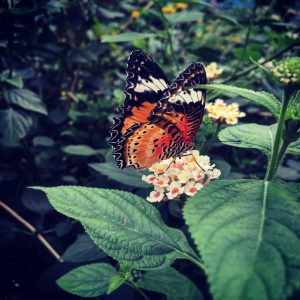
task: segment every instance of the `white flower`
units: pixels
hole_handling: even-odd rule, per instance
[[[184,170],[181,172],[177,174],[177,177],[180,183],[185,183],[189,181],[193,176],[192,172],[192,168],[191,170]]]
[[[184,192],[184,189],[181,184],[175,181],[173,181],[167,188],[167,190],[170,192],[166,194],[169,199],[173,199],[176,198],[176,197]]]
[[[154,185],[160,187],[164,187],[168,186],[169,181],[169,177],[162,175],[158,175],[157,177],[156,175],[156,179],[153,182]]]
[[[146,200],[153,203],[154,202],[159,202],[163,199],[164,195],[164,190],[162,189],[156,188],[155,190],[150,193],[149,197],[145,198],[148,199]]]
[[[215,168],[216,169],[210,170],[208,171],[207,174],[211,179],[215,179],[220,177],[221,173],[221,172],[220,170]]]
[[[199,190],[203,188],[203,185],[200,183],[196,183],[193,181],[189,181],[191,182],[186,183],[184,187],[184,191],[186,195],[191,196],[195,195],[197,192]]]
[[[143,175],[142,178],[143,181],[149,183],[149,184],[153,183],[156,178],[156,176],[152,174],[147,176],[145,175]]]

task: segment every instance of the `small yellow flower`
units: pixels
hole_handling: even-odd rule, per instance
[[[206,109],[209,117],[210,117],[216,120],[221,123],[225,123],[229,125],[233,125],[238,123],[238,118],[244,117],[247,115],[243,112],[239,112],[239,107],[237,103],[233,103],[228,105],[221,99],[216,99],[215,103],[209,103],[206,105]]]
[[[162,11],[167,14],[171,14],[176,13],[176,8],[172,6],[164,6],[163,8],[162,6]]]
[[[223,73],[223,69],[221,68],[218,69],[218,67],[216,63],[214,61],[207,66],[205,67],[206,73],[206,74],[208,81],[211,81],[217,78],[221,74]]]
[[[237,35],[233,35],[229,37],[229,41],[232,43],[237,43],[241,41],[240,37]]]
[[[176,9],[181,10],[183,10],[187,8],[188,6],[188,4],[187,3],[179,2],[175,4]]]
[[[296,83],[300,84],[300,57],[289,57],[277,62],[274,62],[275,67],[271,70],[273,74],[273,75],[278,81],[284,85],[286,85]]]
[[[131,13],[131,17],[132,19],[136,19],[140,18],[140,12],[136,10],[133,10]]]
[[[62,90],[60,93],[61,98],[62,97],[66,97],[68,93],[66,91]]]

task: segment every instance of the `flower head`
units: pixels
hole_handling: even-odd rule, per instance
[[[154,191],[152,191],[147,199],[150,202],[158,202],[164,199],[174,199],[183,194],[189,196],[193,196],[213,179],[218,178],[221,174],[220,170],[216,169],[210,162],[210,158],[207,156],[200,155],[198,150],[194,150],[185,152],[182,156],[175,159],[170,158],[153,165],[149,170],[154,173],[147,176],[143,175],[142,180],[154,186]]]
[[[167,14],[171,14],[176,13],[176,8],[172,6],[164,6],[163,8],[162,6],[162,11]]]
[[[177,2],[175,5],[176,9],[181,10],[183,10],[187,8],[188,6],[188,4],[183,2]]]
[[[217,78],[221,73],[222,75],[223,69],[221,68],[218,69],[218,67],[217,65],[214,61],[207,66],[205,67],[207,79],[209,81],[211,81]]]
[[[294,83],[300,83],[300,57],[292,57],[284,59],[278,62],[274,62],[275,67],[271,70],[274,76],[281,84],[286,85]]]
[[[216,98],[215,103],[209,103],[206,105],[206,109],[208,113],[208,116],[214,119],[219,121],[221,123],[225,123],[229,125],[233,125],[238,123],[238,118],[244,117],[247,115],[243,112],[239,112],[239,107],[237,103],[228,104],[228,105],[221,99],[217,99]]]
[[[136,10],[133,10],[131,13],[131,18],[134,19],[138,19],[140,16],[140,12]]]

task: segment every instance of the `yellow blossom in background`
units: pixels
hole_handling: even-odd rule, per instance
[[[165,200],[178,198],[180,195],[184,194],[188,196],[193,196],[213,179],[219,178],[221,174],[220,170],[214,167],[216,166],[210,163],[210,158],[207,156],[200,155],[198,150],[191,150],[193,151],[188,151],[179,158],[174,159],[172,158],[167,159],[156,164],[149,168],[149,170],[152,174],[142,176],[142,180],[154,186],[154,189],[146,199],[150,202],[158,202]]]
[[[210,103],[206,104],[206,109],[209,117],[210,117],[222,123],[223,122],[229,125],[233,125],[238,123],[238,118],[244,117],[247,115],[243,112],[239,112],[239,107],[237,103],[232,103],[227,105],[222,99],[216,99],[215,103]]]
[[[214,62],[211,63],[207,66],[205,67],[207,79],[209,81],[211,81],[217,78],[221,73],[222,75],[223,69],[221,68],[218,69],[217,64]]]
[[[187,8],[188,6],[188,4],[187,3],[179,2],[175,4],[176,9],[181,10],[183,10]]]
[[[131,12],[131,18],[136,19],[138,19],[140,16],[140,12],[136,10],[135,10]]]
[[[241,41],[240,37],[237,35],[233,35],[229,37],[229,41],[233,43],[237,43]]]
[[[62,90],[60,93],[61,98],[62,97],[66,97],[68,93],[66,91]]]
[[[167,14],[177,13],[176,12],[176,8],[172,6],[164,6],[163,8],[162,6],[162,11]]]

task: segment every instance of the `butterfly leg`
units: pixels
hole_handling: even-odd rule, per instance
[[[170,163],[168,167],[164,170],[165,171],[157,174],[159,175],[163,175],[171,166],[171,165],[175,163],[176,158],[173,158],[172,162]]]
[[[202,171],[205,171],[200,165],[197,161],[195,157],[192,153],[188,153],[190,154],[184,154],[179,157],[180,158],[186,156],[192,156],[194,160],[198,166]]]

